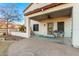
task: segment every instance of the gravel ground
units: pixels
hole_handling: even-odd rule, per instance
[[[0,41],[0,56],[7,56],[7,52],[8,48],[11,44],[12,43],[14,42],[2,41]]]
[[[65,45],[58,44],[50,41],[41,40],[31,39],[23,39],[25,40],[21,40],[14,43],[9,47],[8,52],[8,56],[79,56],[79,49],[77,48],[70,47]]]
[[[7,56],[7,55],[8,51],[7,53],[8,48],[11,44],[15,42],[23,39],[22,37],[13,36],[9,36],[9,34],[6,38],[6,41],[5,38],[2,36],[0,36],[0,56]],[[3,41],[3,39],[4,39],[4,40]]]

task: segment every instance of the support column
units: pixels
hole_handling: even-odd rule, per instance
[[[26,37],[29,38],[30,38],[30,19],[26,16],[25,15],[25,20],[26,32]]]
[[[79,48],[79,4],[74,4],[72,14],[73,21],[73,25],[72,28],[73,26],[72,31],[72,44],[74,47]]]

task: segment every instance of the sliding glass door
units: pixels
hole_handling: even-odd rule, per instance
[[[48,34],[51,35],[53,34],[53,23],[48,23],[48,28],[47,26],[48,32]]]
[[[58,22],[57,24],[58,32],[64,32],[64,22]]]

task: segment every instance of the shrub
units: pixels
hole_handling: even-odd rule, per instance
[[[19,31],[22,32],[26,32],[26,27],[23,25],[22,24],[19,28]]]

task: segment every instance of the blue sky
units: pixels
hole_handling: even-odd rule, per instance
[[[28,7],[29,3],[16,3],[16,4],[19,9],[19,11],[22,15],[23,17],[23,10]],[[0,7],[2,7],[6,5],[7,4],[12,4],[10,3],[0,3]],[[24,24],[24,17],[23,20],[19,21],[21,22],[15,22],[17,23]]]
[[[17,8],[18,6],[22,15],[23,15],[23,10],[28,7],[29,3],[17,3]],[[23,24],[24,24],[24,17],[23,20],[22,19],[20,23]]]

